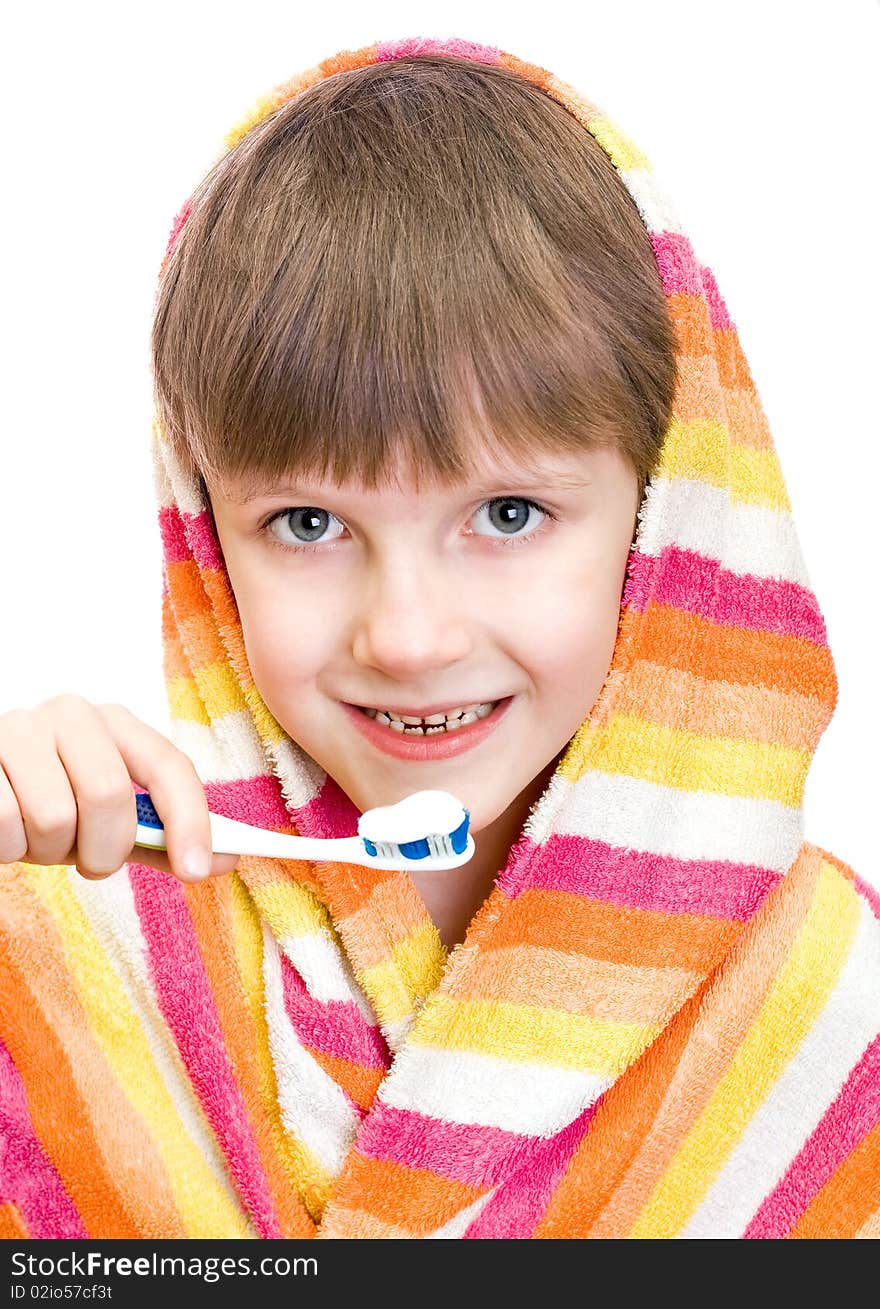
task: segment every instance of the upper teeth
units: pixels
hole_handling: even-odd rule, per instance
[[[386,723],[398,723],[411,726],[452,725],[459,726],[486,716],[491,713],[497,702],[483,702],[460,707],[446,712],[432,715],[424,718],[397,714],[395,711],[366,708],[365,711],[369,716]]]

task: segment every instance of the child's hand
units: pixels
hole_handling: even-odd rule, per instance
[[[75,694],[61,694],[30,710],[14,710],[0,716],[0,863],[25,862],[42,865],[75,864],[80,874],[91,881],[109,876],[129,860],[174,873],[182,881],[198,880],[186,866],[187,852],[200,848],[209,853],[211,845],[208,808],[203,786],[190,759],[163,736],[119,704],[96,705]],[[167,852],[134,845],[138,817],[132,780],[149,791],[166,829]],[[229,854],[210,855],[209,872],[226,873],[235,867],[240,856]]]

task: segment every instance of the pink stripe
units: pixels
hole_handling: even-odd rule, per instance
[[[686,236],[676,233],[663,232],[649,234],[654,249],[658,267],[666,294],[685,293],[700,296],[705,294],[699,266],[690,242]]]
[[[269,830],[292,826],[293,819],[285,804],[278,779],[273,776],[262,776],[205,783],[204,789],[209,809],[213,812]]]
[[[166,260],[173,251],[178,238],[190,215],[191,209],[191,198],[188,198],[179,212],[174,219],[168,241],[165,253]]]
[[[4,1043],[0,1040],[0,1168],[0,1204],[11,1200],[19,1209],[33,1239],[84,1239],[89,1235],[54,1166],[47,1157],[36,1135],[29,1112],[23,1082]]]
[[[528,889],[558,891],[622,906],[674,914],[685,913],[746,922],[781,879],[777,871],[725,861],[689,860],[612,846],[601,841],[569,834],[551,835],[544,844],[545,855],[525,881],[516,887],[506,884],[507,869],[497,883],[510,899]]]
[[[248,778],[203,783],[209,809],[213,812],[269,830],[293,827],[301,835],[320,838],[352,835],[357,832],[357,823],[360,812],[334,779],[327,775],[317,796],[299,808],[287,807],[279,781],[275,776],[259,775]],[[135,791],[143,791],[142,787],[135,786]]]
[[[708,302],[712,327],[717,330],[736,330],[734,321],[731,317],[722,297],[712,270],[705,265],[701,265],[701,270],[705,296]]]
[[[377,1098],[368,1117],[364,1120],[355,1146],[364,1156],[393,1162],[409,1168],[427,1169],[441,1177],[475,1187],[495,1185],[513,1170],[530,1164],[536,1138],[488,1126],[443,1121],[417,1112],[392,1107]]]
[[[597,1108],[598,1100],[558,1134],[544,1141],[537,1143],[527,1164],[519,1169],[492,1197],[464,1233],[464,1239],[531,1239],[557,1184],[564,1173]]]
[[[326,774],[318,797],[294,811],[298,830],[305,836],[323,838],[346,836],[357,833],[357,822],[361,812],[330,774]]]
[[[210,516],[206,510],[196,515],[185,514],[174,505],[161,507],[158,518],[166,563],[183,562],[194,559],[200,568],[222,572],[226,566]]]
[[[391,1060],[387,1045],[378,1027],[368,1023],[354,1001],[319,1001],[309,993],[303,980],[288,958],[282,954],[281,960],[284,1000],[289,1018],[301,1042],[334,1057],[342,1058],[367,1068],[388,1069]]]
[[[859,892],[864,896],[872,910],[875,917],[880,921],[880,892],[859,876],[853,873],[854,884]]]
[[[795,582],[737,574],[725,568],[717,561],[672,545],[664,549],[658,558],[634,552],[630,559],[623,603],[640,612],[651,602],[698,614],[716,624],[769,631],[780,635],[798,637],[827,648],[825,625],[813,591]]]
[[[487,63],[497,63],[501,53],[500,49],[483,45],[452,37],[444,39],[413,37],[390,42],[376,43],[376,62],[391,60],[411,55],[449,54],[472,59]]]
[[[871,1044],[850,1074],[842,1089],[789,1167],[782,1180],[763,1202],[744,1233],[745,1239],[780,1239],[786,1237],[822,1187],[880,1119],[880,1035]]]
[[[149,952],[149,960],[160,1007],[178,1046],[183,1062],[229,1163],[230,1172],[260,1234],[265,1240],[282,1237],[241,1094],[226,1050],[214,1001],[181,884],[161,871],[142,865],[130,864],[130,877],[135,904]]]

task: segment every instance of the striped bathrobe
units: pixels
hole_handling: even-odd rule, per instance
[[[275,89],[224,142],[230,149],[264,116],[324,76],[405,54],[443,50],[510,68],[563,104],[608,153],[648,227],[681,352],[674,413],[639,515],[610,673],[593,710],[571,741],[463,942],[448,954],[409,876],[339,864],[243,858],[234,874],[190,886],[137,863],[97,883],[66,867],[0,866],[0,1233],[9,1238],[330,1238],[875,1237],[880,1235],[880,900],[865,881],[803,835],[802,796],[808,765],[835,703],[836,681],[822,616],[806,575],[773,442],[732,319],[641,153],[599,110],[550,73],[500,50],[465,43],[409,40],[342,52]],[[207,508],[154,423],[153,444],[161,537],[164,667],[174,740],[197,764],[212,810],[278,831],[324,837],[354,833],[358,812],[339,786],[293,743],[266,708],[250,674],[234,599]],[[185,205],[173,229],[167,260],[188,213]]]

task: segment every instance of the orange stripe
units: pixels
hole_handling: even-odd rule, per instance
[[[557,1224],[576,1227],[575,1235],[617,1239],[627,1236],[644,1205],[688,1131],[699,1116],[746,1035],[803,922],[813,898],[821,864],[819,853],[805,845],[785,879],[765,900],[726,959],[723,972],[691,1000],[637,1064],[613,1086],[601,1104],[582,1149],[583,1160],[576,1155],[549,1211]],[[610,1167],[614,1189],[604,1186],[593,1195],[594,1178],[601,1178]]]
[[[481,1189],[439,1176],[425,1169],[411,1168],[394,1162],[366,1157],[355,1149],[351,1153],[344,1172],[334,1194],[334,1204],[344,1208],[361,1208],[381,1222],[405,1228],[419,1238],[442,1225],[485,1192]]]
[[[412,1232],[380,1221],[373,1216],[360,1209],[340,1209],[330,1208],[322,1222],[321,1236],[336,1239],[416,1239]]]
[[[363,868],[353,865],[332,862],[321,866],[320,881],[333,917],[337,921],[353,916],[367,904],[376,888],[386,883],[399,888],[405,879],[399,871]]]
[[[661,968],[666,964],[704,975],[730,947],[743,928],[739,922],[687,914],[669,914],[590,900],[567,892],[528,890],[519,895],[493,929],[489,947],[526,944],[576,952],[588,957],[620,964]]]
[[[614,703],[613,711],[702,736],[744,737],[796,749],[814,751],[828,722],[829,712],[826,704],[792,692],[784,693],[762,685],[732,685],[728,682],[710,681],[678,669],[667,669],[656,663],[639,661],[631,668]]]
[[[200,572],[202,585],[211,605],[215,621],[219,627],[225,627],[238,638],[240,637],[240,619],[235,598],[225,573],[210,569],[205,569]]]
[[[541,67],[520,59],[506,52],[502,52],[498,60],[498,65],[509,68],[517,72],[536,85],[546,90],[553,77],[549,71]]]
[[[493,949],[473,957],[466,972],[455,981],[455,995],[462,999],[502,1001],[590,1015],[603,1020],[639,1024],[665,1023],[668,1017],[669,992],[689,993],[702,977],[676,967],[667,967],[662,970],[610,963],[553,948],[520,945]],[[451,984],[447,978],[440,990],[447,991]]]
[[[757,394],[747,360],[737,333],[734,329],[714,329],[713,334],[713,348],[717,358],[721,383],[726,387],[739,389]]]
[[[880,1121],[866,1135],[819,1191],[791,1231],[789,1236],[794,1239],[851,1239],[877,1208],[880,1197]]]
[[[162,595],[162,631],[164,660],[163,665],[165,678],[189,677],[190,673],[189,665],[177,633],[176,622],[173,615],[170,596]]]
[[[368,968],[387,959],[395,943],[405,939],[425,924],[427,917],[427,910],[420,896],[414,895],[414,889],[406,874],[395,874],[393,882],[386,881],[379,884],[365,906],[357,912],[339,921],[340,931],[344,933],[346,946],[356,957],[358,971]]]
[[[722,394],[714,358],[710,353],[680,357],[678,365],[678,384],[676,394],[676,417],[682,424],[700,420],[719,421],[719,413],[722,403]]]
[[[46,910],[25,884],[25,865],[0,865],[0,908],[5,914],[0,944],[4,960],[0,972],[0,1013],[2,1035],[27,1089],[28,1105],[36,1137],[55,1167],[90,1237],[135,1239],[151,1234],[186,1236],[163,1176],[156,1177],[155,1192],[141,1201],[138,1194],[152,1185],[156,1166],[154,1147],[131,1124],[132,1113],[103,1057],[88,1032],[88,1020],[77,1000],[69,973],[61,956],[58,934]],[[133,1177],[131,1162],[143,1148],[144,1168]],[[54,1028],[58,1027],[70,1038],[65,1049]],[[128,1179],[130,1186],[125,1192],[117,1179]],[[71,1056],[75,1059],[78,1079],[74,1078]]]
[[[0,1240],[19,1239],[30,1239],[30,1234],[23,1217],[17,1205],[10,1201],[0,1205]]]
[[[200,570],[194,558],[166,563],[168,589],[177,619],[186,621],[193,615],[204,612],[208,606],[207,597],[202,583]]]
[[[643,614],[627,607],[621,617],[621,639],[627,642],[635,638],[638,643],[635,652],[641,657],[712,680],[725,680],[738,685],[765,684],[819,699],[833,706],[835,694],[834,668],[829,650],[797,637],[712,623],[699,616],[669,606],[651,605]]]
[[[205,609],[180,618],[179,623],[180,634],[190,658],[193,672],[214,663],[223,662],[224,666],[228,662],[225,650],[219,638],[215,622],[209,610]]]
[[[855,1235],[855,1239],[880,1239],[880,1207],[878,1207],[868,1218],[857,1231]]]
[[[253,1022],[239,976],[232,919],[232,884],[229,878],[210,878],[199,886],[184,886],[184,893],[219,1018],[226,1049],[234,1068],[280,1227],[285,1237],[308,1237],[314,1234],[314,1225],[298,1192],[297,1179],[289,1174],[275,1148],[268,1096],[272,1094],[272,1088],[260,1086],[260,1065]]]
[[[756,392],[751,390],[723,387],[722,391],[725,410],[725,416],[731,440],[736,445],[749,447],[759,450],[771,451],[775,448],[767,420]]]
[[[667,307],[675,330],[680,356],[686,357],[712,356],[713,352],[713,332],[707,303],[703,297],[677,291],[667,297]]]
[[[371,1107],[379,1087],[385,1075],[385,1069],[365,1067],[341,1056],[334,1056],[310,1046],[304,1046],[315,1060],[346,1092],[361,1109],[367,1110]]]

